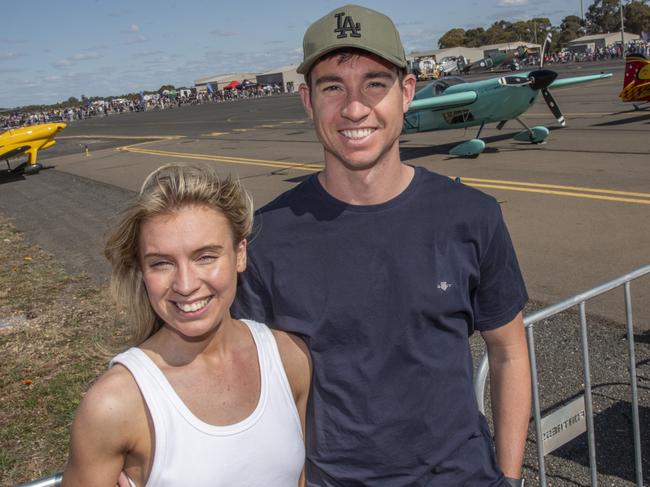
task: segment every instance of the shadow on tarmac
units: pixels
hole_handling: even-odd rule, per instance
[[[616,120],[595,124],[592,126],[616,126],[634,123],[640,122],[644,122],[649,123],[650,121],[650,114],[645,114],[643,115],[624,119],[620,120]]]
[[[400,153],[402,161],[406,161],[435,155],[448,155],[450,150],[454,147],[469,139],[470,138],[460,139],[456,142],[441,144],[418,147],[400,147]],[[511,139],[514,140],[514,136],[520,131],[501,134],[488,137],[483,137],[482,140],[486,142],[486,147],[483,153],[497,153],[499,150],[490,146],[489,144]],[[410,142],[410,140],[404,139],[402,143]],[[451,159],[457,158],[456,156],[452,156]],[[525,145],[531,145],[526,142]]]

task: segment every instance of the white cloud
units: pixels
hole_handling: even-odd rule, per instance
[[[145,51],[137,52],[132,55],[135,57],[157,56],[163,55],[165,52],[161,50],[152,50],[148,51]]]
[[[132,33],[136,32],[140,32],[140,27],[136,24],[131,24],[129,28],[129,32],[133,32]]]
[[[142,43],[147,41],[147,38],[143,35],[138,35],[134,37],[133,37],[127,41],[127,44],[133,44]]]
[[[528,4],[528,0],[498,0],[497,2],[497,6],[502,7],[510,7],[527,5]]]
[[[20,57],[23,57],[23,54],[12,52],[3,52],[5,53],[0,53],[0,61],[5,60],[11,60],[16,59]]]
[[[51,63],[52,66],[58,69],[62,69],[68,67],[72,64],[68,59],[62,59],[64,60],[55,61]]]
[[[232,37],[238,35],[237,33],[230,31],[212,30],[209,35],[220,38],[228,37]]]
[[[84,52],[82,53],[76,54],[69,58],[70,60],[75,61],[83,61],[88,60],[97,59],[101,57],[98,53],[92,52]]]
[[[63,59],[51,62],[50,65],[58,69],[62,69],[67,68],[76,63],[91,60],[98,59],[104,57],[98,53],[91,51],[83,51],[85,52],[78,53]]]

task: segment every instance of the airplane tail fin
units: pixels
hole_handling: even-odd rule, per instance
[[[527,59],[528,55],[528,51],[527,47],[523,46],[519,46],[517,50],[518,59],[523,61],[523,60]]]
[[[626,57],[626,62],[624,80],[624,86],[619,96],[623,101],[650,101],[650,61],[640,54],[631,54]]]

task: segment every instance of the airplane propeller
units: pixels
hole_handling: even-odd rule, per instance
[[[550,92],[547,88],[542,88],[541,92],[546,103],[551,111],[553,115],[561,126],[564,127],[566,123],[565,119],[558,105],[554,98]]]
[[[530,81],[530,85],[532,89],[537,90],[542,90],[548,88],[553,81],[557,78],[558,74],[556,72],[549,70],[541,69],[531,72],[528,76]]]
[[[564,117],[557,103],[548,88],[558,76],[556,72],[550,70],[540,69],[530,73],[529,78],[531,78],[531,88],[541,91],[544,99],[551,112],[561,126],[565,126],[566,122]]]
[[[558,76],[556,72],[544,69],[540,69],[530,73],[528,77],[516,76],[507,76],[502,79],[502,84],[512,86],[529,86],[534,90],[540,90],[547,105],[553,115],[561,126],[566,126],[566,121],[557,103],[548,88]]]

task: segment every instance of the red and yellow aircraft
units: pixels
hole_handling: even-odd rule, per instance
[[[9,170],[11,170],[8,159],[27,153],[28,159],[24,165],[24,172],[27,174],[33,174],[38,172],[42,167],[37,161],[37,157],[38,151],[51,147],[57,142],[53,139],[58,132],[66,128],[66,124],[61,122],[55,122],[29,126],[14,129],[10,129],[0,134],[0,159],[5,159]],[[22,165],[13,170],[23,169]]]
[[[626,63],[624,81],[624,87],[619,96],[624,102],[633,102],[634,106],[638,111],[640,108],[638,104],[634,102],[650,103],[650,61],[640,54],[631,54],[626,57]]]

